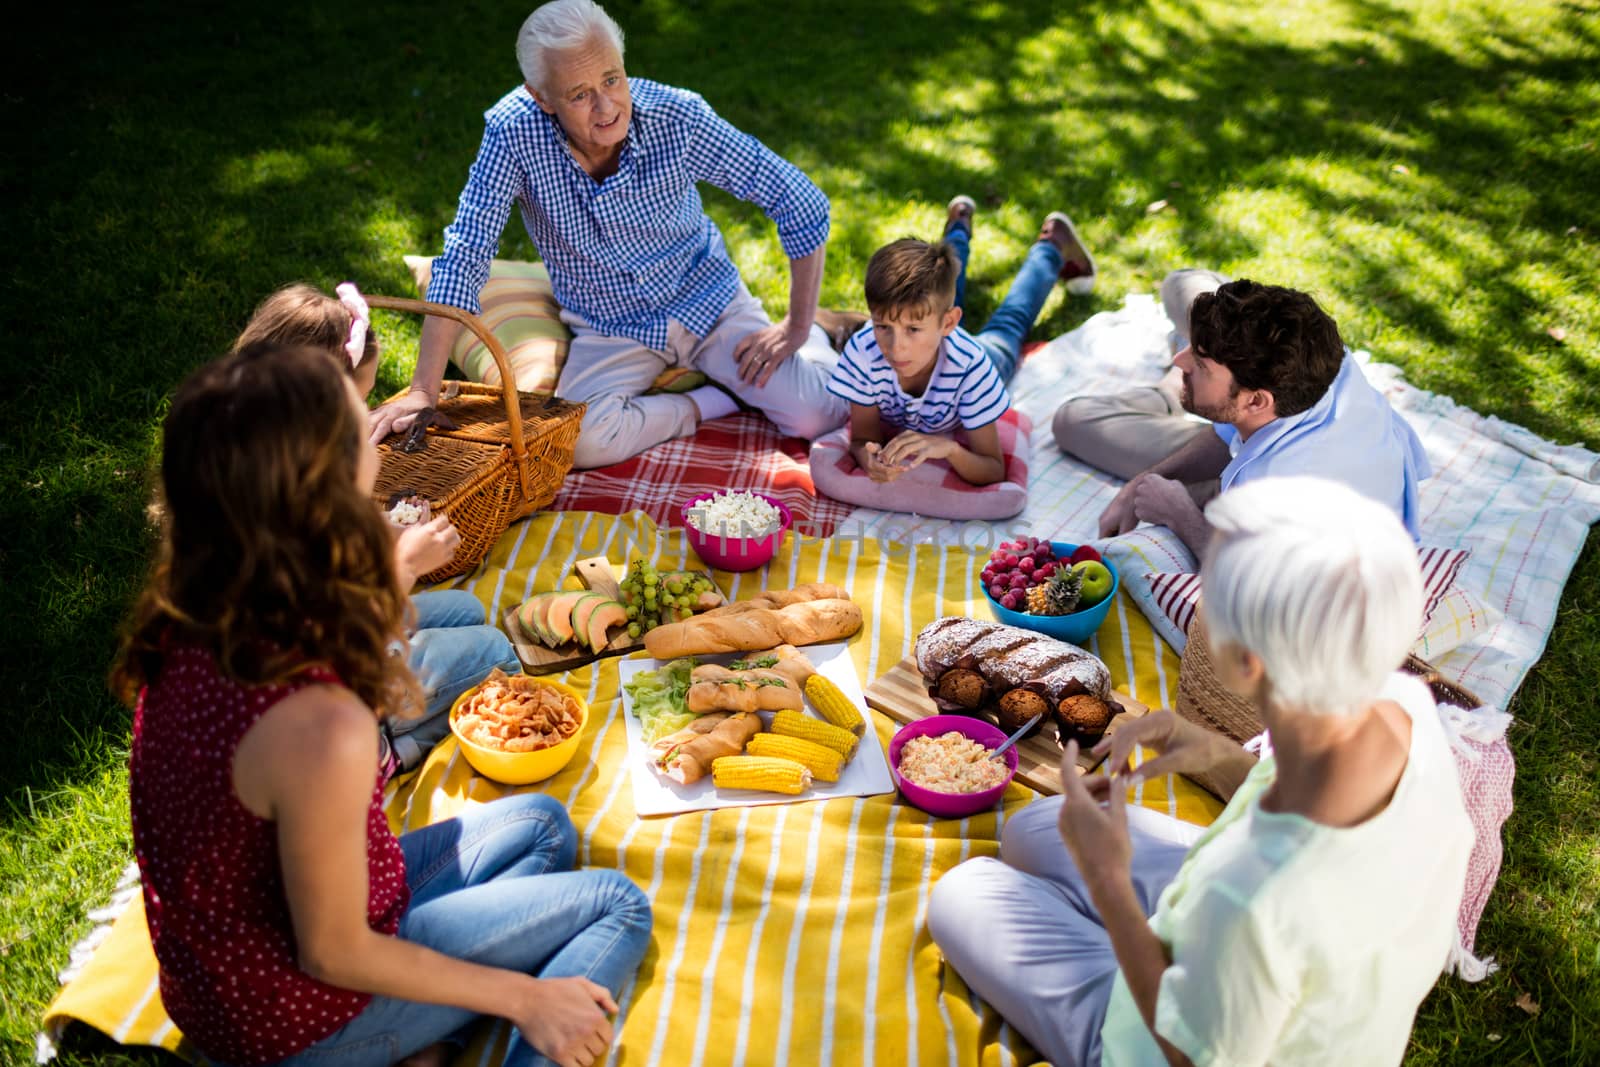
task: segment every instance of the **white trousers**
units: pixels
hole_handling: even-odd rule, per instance
[[[563,399],[587,404],[576,447],[575,468],[591,468],[619,462],[663,441],[693,433],[697,429],[696,406],[687,396],[674,394],[642,395],[665,368],[684,367],[700,370],[748,406],[764,413],[782,434],[812,440],[844,423],[849,405],[827,391],[827,382],[838,358],[822,329],[814,324],[807,342],[778,368],[763,388],[740,381],[734,351],[740,339],[772,324],[764,308],[742,283],[707,337],[696,337],[676,321],[670,322],[667,350],[655,351],[631,339],[602,335],[577,314],[563,309],[562,318],[574,334],[556,392]]]
[[[1056,1067],[1099,1064],[1100,1033],[1118,967],[1108,934],[1095,911],[1085,884],[1056,828],[1062,797],[1051,797],[1032,803],[1005,822],[1000,858],[974,858],[947,872],[933,887],[927,925],[945,958],[969,986]],[[1205,829],[1144,808],[1128,807],[1134,887],[1147,916],[1153,912],[1163,889],[1173,880],[1190,847]]]

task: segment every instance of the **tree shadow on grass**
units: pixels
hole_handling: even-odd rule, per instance
[[[1535,26],[1507,11],[1454,10],[1450,25],[1430,25],[1399,4],[1346,0],[1326,29],[1282,31],[1275,16],[1166,0],[1132,10],[1115,3],[768,4],[647,0],[609,5],[628,33],[630,70],[702,92],[723,115],[801,165],[834,197],[826,302],[858,305],[864,261],[880,243],[908,232],[937,235],[948,196],[968,191],[981,201],[970,302],[975,321],[992,310],[1046,211],[1067,209],[1095,251],[1103,274],[1092,298],[1052,297],[1034,336],[1054,336],[1189,262],[1310,288],[1332,309],[1350,341],[1404,365],[1413,381],[1546,434],[1600,444],[1594,309],[1574,293],[1593,286],[1597,23],[1577,4]],[[411,285],[396,251],[435,252],[481,134],[480,113],[517,81],[510,44],[529,4],[330,6],[302,2],[263,7],[174,4],[157,18],[119,7],[94,20],[64,9],[9,77],[2,115],[13,146],[0,176],[15,213],[12,272],[0,302],[21,343],[11,349],[0,482],[0,560],[25,630],[4,654],[11,744],[0,752],[0,797],[93,776],[72,736],[125,735],[128,721],[100,683],[150,542],[142,512],[164,398],[189,369],[223,348],[262,295],[295,278],[406,293]],[[779,307],[787,290],[770,225],[754,208],[708,190],[707,203],[768,306]],[[501,254],[531,256],[519,219],[511,219]],[[418,324],[386,319],[384,340],[403,350]],[[1543,330],[1571,319],[1572,343],[1556,344]],[[388,359],[383,381],[398,385],[405,362]]]

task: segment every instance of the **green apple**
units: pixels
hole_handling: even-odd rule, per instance
[[[1109,570],[1102,562],[1094,560],[1086,560],[1072,566],[1072,570],[1080,575],[1082,580],[1079,610],[1096,605],[1110,595],[1113,587],[1113,576]]]

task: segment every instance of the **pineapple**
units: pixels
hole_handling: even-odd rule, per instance
[[[1081,593],[1082,574],[1063,564],[1043,583],[1030,589],[1027,595],[1027,613],[1054,616],[1070,614],[1077,609]]]

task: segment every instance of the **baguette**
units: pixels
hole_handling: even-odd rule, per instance
[[[779,644],[806,645],[841,639],[854,634],[863,626],[861,609],[848,599],[831,598],[793,603],[777,608],[749,606],[749,602],[741,602],[680,622],[657,626],[645,634],[645,646],[650,655],[662,661],[686,656],[769,649]]]
[[[709,774],[714,760],[721,757],[740,754],[749,740],[762,730],[761,720],[755,714],[737,713],[719,713],[702,716],[685,728],[659,740],[651,747],[651,759],[654,766],[669,778],[682,784],[691,784]]]
[[[770,671],[729,672],[717,667],[721,675],[704,678],[693,683],[687,693],[687,705],[690,712],[733,711],[742,712],[788,710],[800,711],[803,707],[803,692],[782,676]]]

